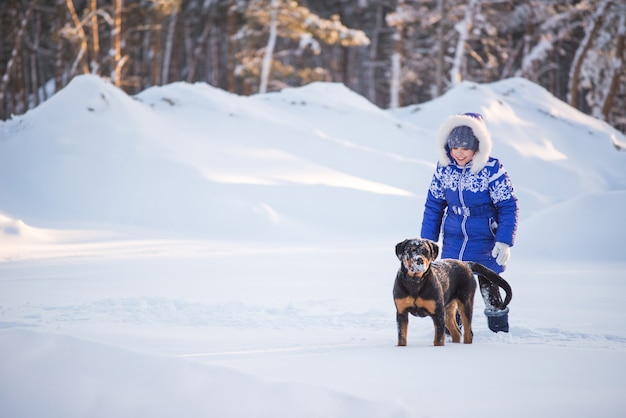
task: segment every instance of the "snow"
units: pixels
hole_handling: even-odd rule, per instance
[[[428,103],[391,110],[379,109],[341,84],[321,83],[245,98],[203,84],[171,83],[130,97],[95,76],[79,76],[49,100],[25,114],[0,123],[0,417],[172,417],[355,417],[438,417],[500,415],[511,417],[620,417],[625,406],[626,336],[624,303],[626,262],[626,153],[615,148],[626,144],[623,134],[557,100],[542,88],[518,77],[485,85],[463,82],[443,96]],[[481,297],[476,297],[473,345],[432,346],[432,321],[410,317],[408,347],[396,347],[396,323],[391,291],[398,263],[394,244],[419,232],[425,195],[437,158],[435,131],[451,112],[481,111],[494,137],[494,153],[510,172],[520,203],[520,226],[505,277],[513,287],[509,334],[491,334],[486,325]]]
[[[535,62],[539,62],[549,54],[553,49],[553,43],[551,35],[545,34],[547,35],[542,35],[539,41],[523,59],[522,62],[522,68],[520,73],[531,73]]]

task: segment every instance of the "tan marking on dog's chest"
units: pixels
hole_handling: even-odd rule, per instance
[[[434,315],[436,306],[436,301],[432,300],[425,300],[420,297],[414,298],[410,296],[406,296],[408,297],[394,299],[397,310],[400,313],[404,313],[407,309],[416,307],[418,308],[425,309],[429,314]]]

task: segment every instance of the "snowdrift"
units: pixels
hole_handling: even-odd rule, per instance
[[[213,416],[238,418],[243,416],[272,418],[296,416],[301,417],[399,417],[406,416],[398,406],[390,403],[369,401],[305,384],[268,384],[245,374],[224,368],[212,367],[180,359],[150,356],[67,337],[13,330],[0,332],[0,355],[12,361],[0,370],[0,410],[7,417],[43,416],[51,418],[94,417],[92,418],[149,416],[167,418],[177,416],[189,418]]]
[[[434,137],[439,124],[450,112],[477,111],[483,113],[494,136],[494,151],[511,174],[520,202],[522,222],[533,216],[536,225],[543,210],[588,195],[607,194],[612,206],[623,202],[623,195],[610,193],[626,189],[626,152],[618,152],[612,143],[625,143],[624,137],[610,127],[567,106],[536,85],[519,78],[483,85],[466,82],[435,101],[392,111],[379,109],[341,84],[321,83],[250,97],[237,96],[203,84],[176,83],[149,89],[131,98],[96,76],[80,76],[47,102],[23,116],[2,123],[0,145],[0,213],[38,228],[86,228],[118,231],[130,237],[170,237],[207,239],[284,240],[373,239],[414,235],[419,231],[423,201],[436,159]],[[625,237],[623,223],[605,229]],[[561,235],[550,225],[551,236]]]

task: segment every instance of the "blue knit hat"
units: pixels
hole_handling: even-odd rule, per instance
[[[447,141],[448,146],[450,149],[457,148],[462,148],[469,149],[475,151],[479,150],[479,144],[478,140],[469,126],[458,126],[453,129],[448,136]]]

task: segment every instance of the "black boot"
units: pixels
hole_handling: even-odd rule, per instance
[[[509,308],[508,307],[503,310],[493,310],[485,309],[484,312],[487,318],[488,322],[488,326],[490,330],[496,333],[500,331],[505,332],[509,332],[509,328],[508,319]]]
[[[508,316],[509,310],[508,306],[503,308],[504,304],[498,286],[493,284],[479,275],[478,279],[479,281],[480,289],[485,305],[485,310],[484,312],[487,317],[489,329],[494,332],[509,332]]]

